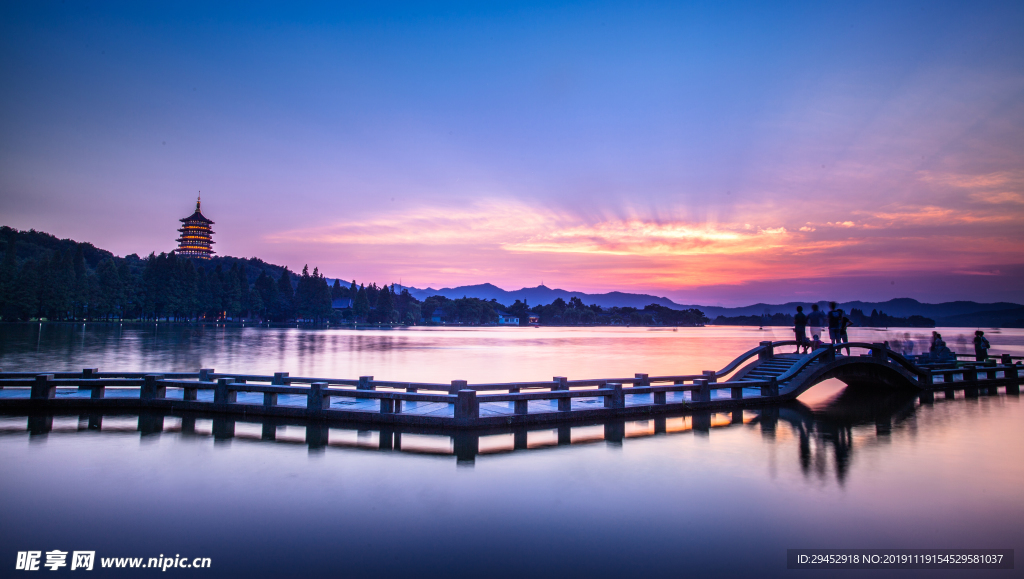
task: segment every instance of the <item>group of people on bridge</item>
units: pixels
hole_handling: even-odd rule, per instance
[[[849,344],[848,329],[852,324],[843,309],[838,309],[835,301],[829,303],[829,310],[827,314],[820,311],[818,304],[811,304],[811,314],[804,314],[802,306],[797,306],[797,312],[794,318],[794,331],[797,344],[796,353],[807,353],[821,347],[824,343],[820,337],[823,329],[827,327],[830,345]],[[937,331],[933,331],[929,351],[926,355],[936,361],[956,360],[956,354],[951,351]],[[991,347],[982,330],[976,330],[973,342],[977,361],[985,361],[988,357],[988,351]],[[903,344],[903,355],[913,356],[913,343],[908,333]],[[845,346],[846,354],[850,355],[850,347]],[[808,340],[808,326],[812,338]]]
[[[804,354],[822,346],[821,334],[823,329],[827,327],[830,344],[836,345],[849,342],[847,331],[852,323],[843,310],[837,308],[836,302],[829,302],[830,309],[827,314],[820,311],[818,304],[811,304],[811,314],[803,314],[803,306],[797,306],[797,313],[794,317],[794,329],[797,344],[797,354],[803,349]],[[811,329],[811,340],[807,336],[807,327]],[[845,349],[849,356],[849,346]]]

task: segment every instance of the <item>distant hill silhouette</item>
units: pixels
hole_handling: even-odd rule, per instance
[[[450,299],[456,299],[464,297],[474,297],[487,300],[495,299],[505,305],[511,305],[517,300],[523,301],[532,306],[549,304],[559,298],[567,302],[573,297],[578,297],[587,305],[596,304],[602,307],[631,307],[642,308],[653,303],[675,309],[687,309],[667,298],[644,294],[637,294],[618,292],[612,292],[601,294],[590,294],[550,288],[543,285],[512,291],[504,290],[491,284],[483,284],[436,290],[432,288],[421,289],[409,288],[410,293],[418,299],[422,300],[432,295],[440,295]]]
[[[790,302],[782,304],[761,303],[739,307],[723,307],[694,304],[679,304],[666,297],[620,292],[594,294],[549,288],[543,285],[511,291],[510,292],[488,283],[484,284],[438,289],[428,288],[424,289],[408,288],[413,296],[421,300],[432,295],[441,295],[450,299],[473,297],[488,300],[494,299],[507,306],[518,300],[525,301],[531,306],[548,304],[558,298],[568,301],[572,297],[579,297],[586,305],[595,304],[605,307],[643,307],[650,304],[657,304],[676,309],[697,308],[713,319],[719,317],[758,316],[777,313],[792,314],[798,305],[803,305],[808,312],[810,302]],[[935,320],[938,326],[991,326],[1022,327],[1015,324],[1024,316],[1024,305],[1002,302],[985,304],[971,301],[957,301],[934,304],[923,303],[911,298],[897,298],[883,302],[852,301],[839,303],[838,306],[848,312],[857,307],[868,315],[873,309],[897,317],[923,316]],[[819,301],[820,308],[827,311],[828,301]]]

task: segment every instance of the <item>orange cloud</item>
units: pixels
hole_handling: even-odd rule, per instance
[[[331,269],[356,274],[370,270],[378,281],[401,279],[411,285],[456,285],[488,282],[517,287],[542,279],[577,288],[594,290],[675,289],[776,279],[783,273],[807,278],[917,271],[980,271],[978,264],[1018,262],[1024,250],[1024,242],[1014,212],[974,209],[969,211],[940,206],[893,205],[882,211],[844,211],[836,206],[825,209],[843,217],[828,220],[787,222],[775,208],[742,208],[732,221],[695,221],[677,217],[645,217],[636,212],[630,217],[590,217],[522,202],[487,199],[459,206],[411,208],[366,219],[353,218],[325,226],[278,232],[264,236],[272,244],[293,247],[304,256],[329,255],[335,266]]]

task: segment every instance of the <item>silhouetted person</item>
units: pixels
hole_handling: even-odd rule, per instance
[[[819,310],[818,303],[811,304],[811,312],[808,316],[808,324],[810,327],[810,334],[822,334],[821,330],[826,326],[825,319],[825,314]]]
[[[989,341],[984,336],[984,332],[978,329],[973,340],[976,357],[976,361],[985,361],[988,357],[988,351],[991,347]]]
[[[934,331],[933,330],[932,341],[930,348],[931,359],[936,362],[943,361],[956,360],[955,354],[949,349],[939,333]]]
[[[829,302],[830,310],[827,315],[830,342],[833,345],[840,343],[840,336],[842,321],[842,312],[836,309],[836,302]]]
[[[820,338],[820,335],[816,333],[817,334],[813,334],[813,338],[811,344],[812,349],[815,350],[822,347],[823,343]]]
[[[849,340],[847,332],[848,327],[852,326],[852,321],[846,316],[844,311],[840,309],[838,311],[840,315],[840,343],[844,343],[848,344]],[[848,356],[850,355],[850,349],[847,345],[845,349]]]
[[[797,344],[796,353],[799,353],[802,346],[806,355],[809,344],[806,333],[806,327],[808,318],[803,312],[803,306],[797,306],[797,313],[794,317],[794,330]]]
[[[911,338],[911,336],[908,332],[904,334],[904,338],[902,342],[902,352],[904,356],[908,357],[913,356],[915,344]]]

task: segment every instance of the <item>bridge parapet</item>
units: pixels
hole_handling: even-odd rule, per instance
[[[923,390],[957,387],[991,392],[995,387],[1005,385],[1007,394],[1019,392],[1019,364],[1006,364],[1014,358],[1005,355],[994,361],[941,368],[919,366],[881,343],[853,343],[824,346],[807,355],[775,354],[776,347],[796,345],[796,341],[765,342],[743,354],[720,371],[703,371],[700,375],[654,376],[639,373],[630,378],[574,380],[558,376],[549,381],[483,384],[454,380],[449,384],[381,381],[365,375],[356,380],[294,377],[283,371],[270,376],[216,374],[211,368],[192,373],[101,373],[95,368],[63,373],[0,373],[0,388],[20,388],[32,394],[23,398],[3,396],[0,408],[28,404],[33,408],[52,407],[121,408],[163,408],[274,416],[307,416],[311,418],[478,427],[498,422],[513,424],[592,418],[603,412],[613,416],[769,404],[792,398],[826,377],[852,378],[868,382],[884,374]],[[727,379],[746,361],[749,368],[764,365],[771,370]],[[91,397],[69,396],[68,388],[91,391]],[[837,351],[848,349],[868,352],[859,356],[840,356]],[[301,406],[279,395],[302,398]],[[828,372],[841,367],[842,375],[830,376]],[[587,406],[603,400],[602,406]],[[201,400],[198,392],[207,391]]]

